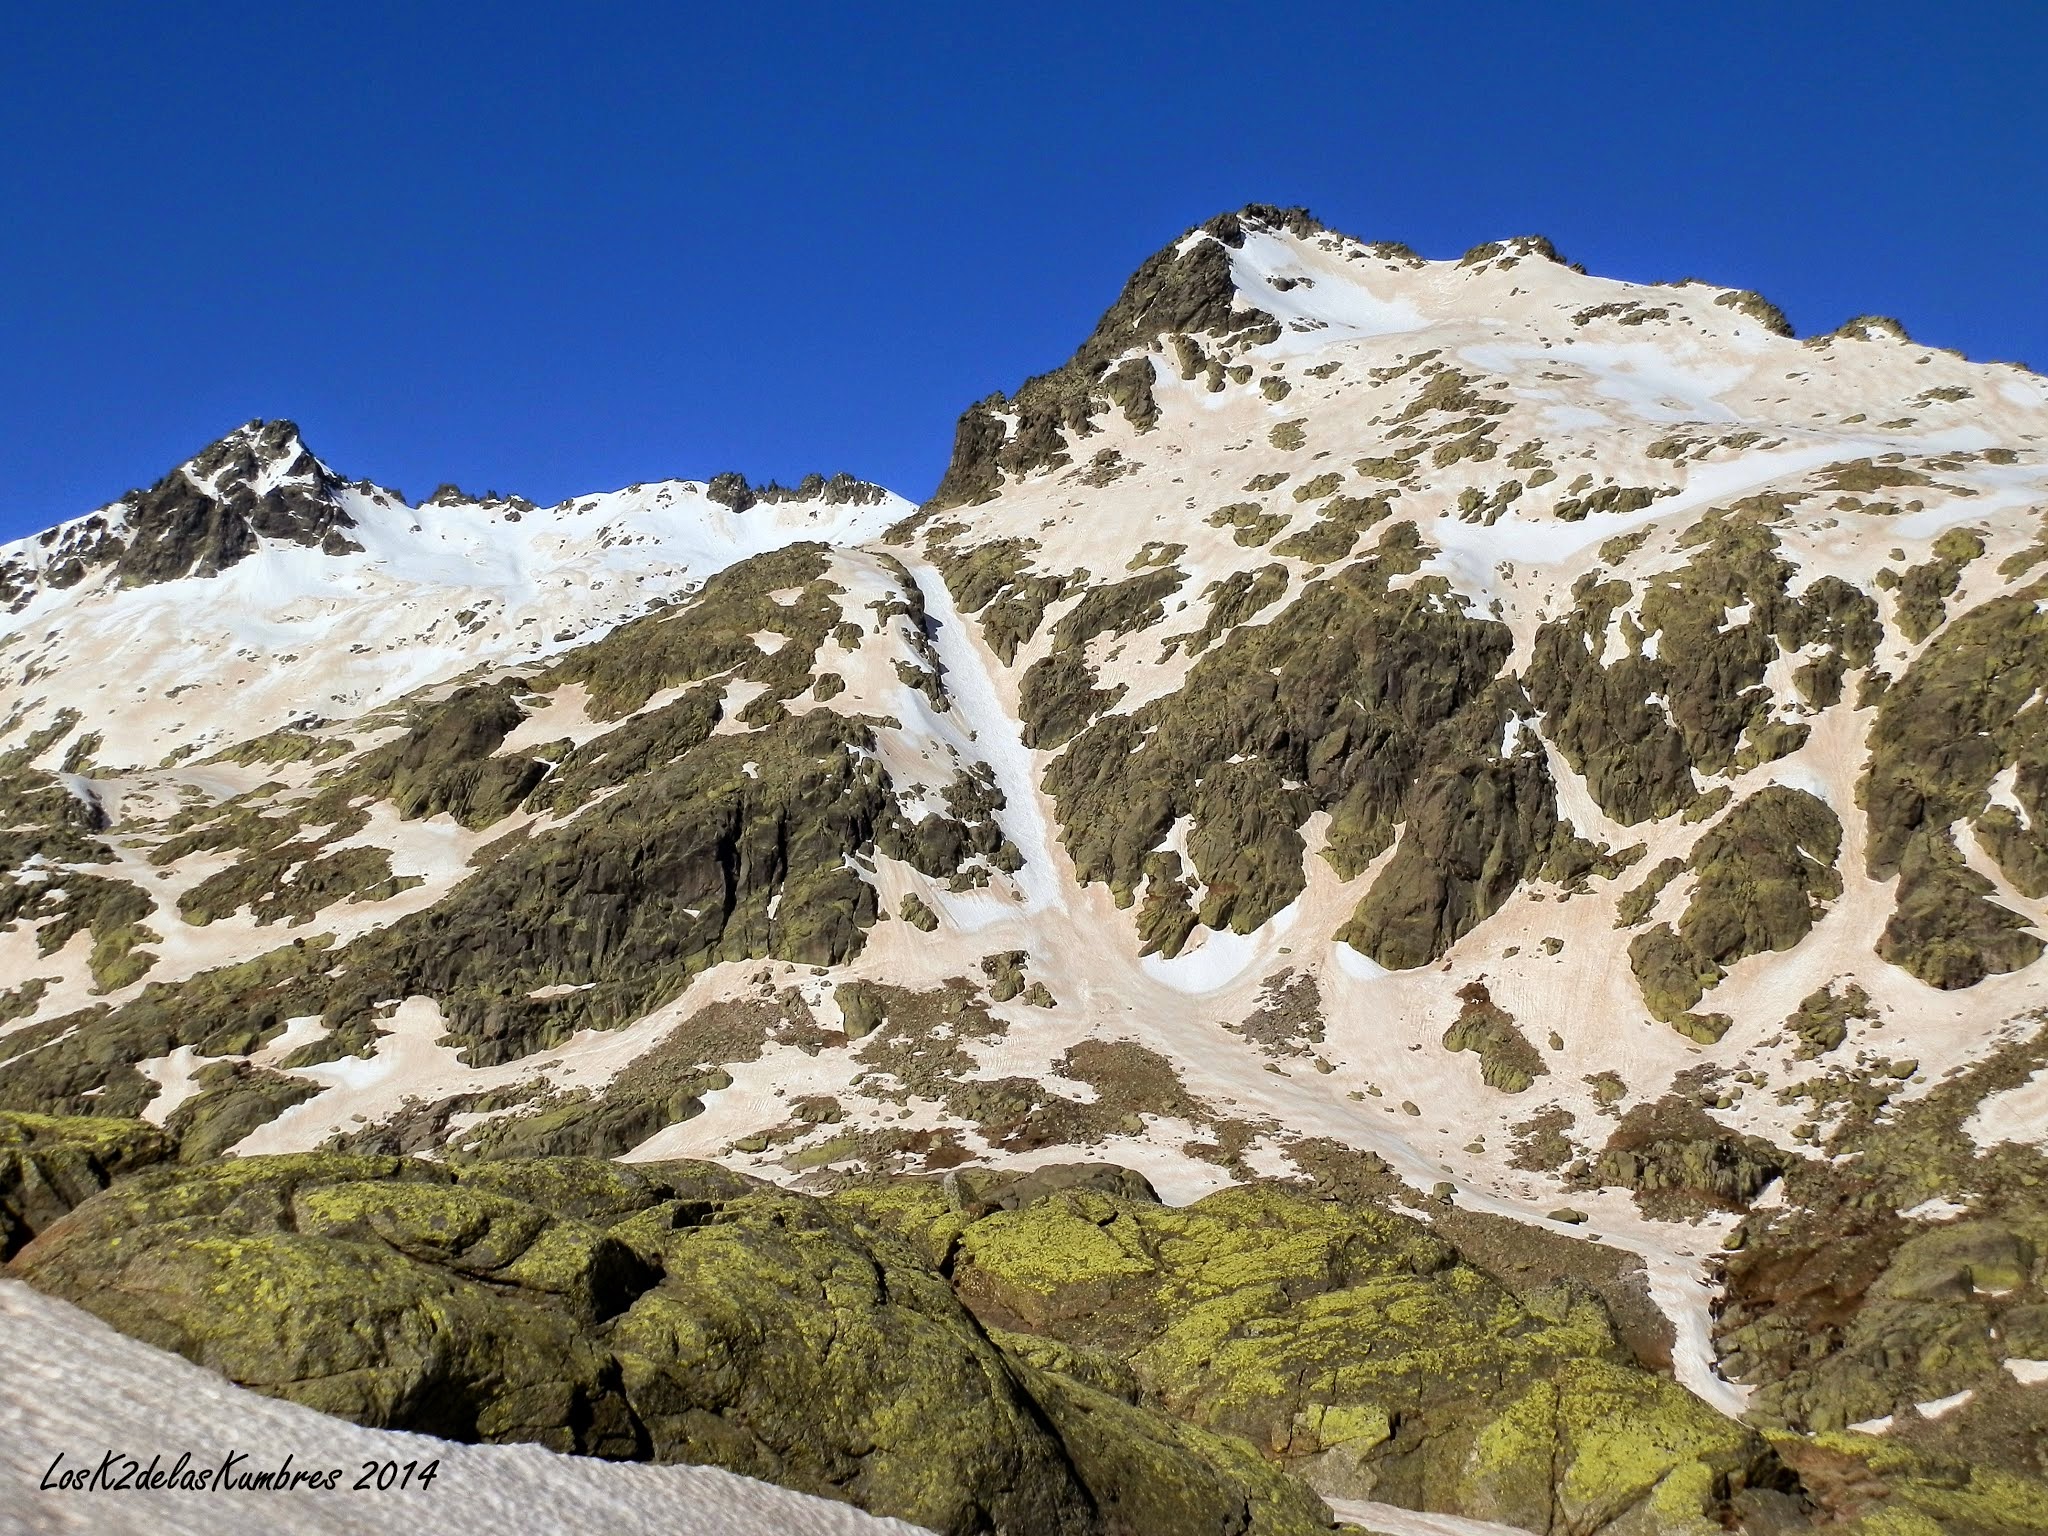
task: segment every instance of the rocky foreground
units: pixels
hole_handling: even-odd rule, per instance
[[[324,1153],[181,1162],[169,1137],[143,1122],[10,1115],[1,1120],[10,1276],[255,1390],[369,1426],[603,1458],[716,1466],[948,1533],[1315,1533],[1336,1524],[1323,1496],[1432,1508],[1543,1532],[1702,1533],[1727,1529],[2020,1533],[2048,1521],[2048,1484],[1985,1455],[1973,1466],[1927,1438],[1750,1427],[1716,1414],[1657,1370],[1670,1339],[1617,1254],[1401,1193],[1383,1169],[1335,1150],[1315,1180],[1255,1182],[1173,1209],[1139,1175],[1103,1164],[872,1180],[819,1196],[781,1189],[713,1165],[550,1158],[464,1162]],[[2006,1301],[2030,1286],[2031,1243],[2019,1226],[1978,1221],[1900,1244],[1850,1308],[1890,1349],[1986,1354],[1982,1294],[2013,1341],[2048,1308]],[[1813,1388],[1792,1372],[1779,1416]]]

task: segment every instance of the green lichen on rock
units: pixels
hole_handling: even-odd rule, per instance
[[[2048,1162],[2031,1143],[1979,1147],[1967,1126],[1987,1096],[2028,1083],[2048,1057],[2048,1042],[2037,1032],[2006,1040],[1979,1063],[1910,1098],[1849,1108],[1826,1142],[1830,1156],[1788,1167],[1784,1197],[1744,1218],[1740,1250],[1728,1259],[1725,1302],[1716,1331],[1724,1373],[1756,1384],[1750,1415],[1764,1426],[1816,1437],[1818,1449],[1781,1442],[1781,1453],[1815,1495],[1841,1519],[1850,1493],[1878,1508],[1903,1493],[1886,1479],[1858,1489],[1829,1474],[1829,1450],[1895,1447],[1916,1481],[1937,1464],[1950,1490],[2015,1478],[2041,1492],[2035,1447],[2048,1422],[2038,1389],[2015,1382],[2002,1362],[2048,1356],[2048,1293],[2042,1290],[2040,1255],[2048,1250]],[[1848,1426],[1887,1416],[1894,1419],[1885,1442],[1837,1434]],[[1939,1417],[1914,1409],[1969,1393]],[[1967,1524],[1939,1529],[2008,1529]]]
[[[1617,901],[1615,927],[1631,927],[1639,925],[1654,909],[1663,891],[1685,868],[1685,861],[1675,856],[1667,856],[1649,870],[1639,884],[1623,894]]]
[[[132,1177],[81,1206],[21,1253],[13,1272],[145,1341],[176,1350],[251,1388],[368,1424],[613,1458],[709,1463],[961,1536],[993,1529],[1075,1536],[1163,1536],[1194,1528],[1298,1536],[1328,1528],[1322,1502],[1247,1445],[1091,1385],[1075,1357],[1013,1358],[979,1328],[936,1268],[875,1223],[875,1210],[770,1189],[708,1164],[619,1165],[573,1158],[494,1163],[453,1171],[408,1159],[311,1155],[243,1159]]]
[[[179,897],[179,914],[188,924],[203,926],[247,907],[256,925],[263,926],[282,919],[297,927],[337,902],[381,901],[424,883],[420,876],[395,877],[387,849],[359,846],[323,852],[321,844],[295,840],[250,853],[199,881]]]
[[[316,978],[331,962],[328,939],[293,943],[253,959],[206,972],[178,984],[147,984],[138,996],[115,1009],[103,1005],[50,1019],[0,1038],[0,1109],[63,1115],[135,1116],[159,1092],[157,1083],[133,1064],[162,1057],[183,1045],[206,1057],[246,1054],[282,1032],[288,1019],[319,1014],[323,992]]]
[[[1385,496],[1364,497],[1334,496],[1322,504],[1318,521],[1285,537],[1273,546],[1273,553],[1321,565],[1333,565],[1349,557],[1363,533],[1392,514],[1392,502]]]
[[[32,764],[75,729],[82,717],[76,709],[58,709],[48,722],[15,746],[0,752],[0,867],[17,868],[36,855],[54,864],[112,863],[114,853],[98,834],[107,827],[108,815],[98,796],[76,779],[68,782]]]
[[[32,977],[19,985],[0,991],[0,1024],[10,1023],[33,1014],[40,1006],[42,998],[58,978],[46,977]]]
[[[145,1123],[97,1116],[61,1117],[0,1112],[0,1261],[12,1257],[28,1240],[124,1174],[167,1160],[176,1150],[172,1137]]]
[[[207,1162],[222,1155],[254,1130],[322,1091],[319,1083],[235,1061],[217,1061],[201,1067],[192,1075],[193,1094],[182,1101],[164,1122],[165,1131],[177,1142],[180,1160],[189,1163]]]
[[[1209,526],[1233,529],[1233,541],[1242,546],[1255,547],[1266,543],[1290,521],[1289,514],[1283,511],[1267,511],[1261,503],[1248,501],[1229,504],[1211,513],[1204,520]]]
[[[1675,488],[1627,487],[1611,483],[1583,495],[1561,498],[1553,508],[1553,516],[1564,522],[1581,522],[1589,515],[1630,513],[1650,507],[1659,496],[1675,494]]]
[[[948,524],[935,532],[928,547],[960,611],[979,615],[983,636],[1004,665],[1013,664],[1018,648],[1035,636],[1047,608],[1065,594],[1076,577],[1033,572],[1029,563],[1036,542],[1009,537],[958,548],[940,535],[940,531],[966,533],[964,525]]]
[[[989,1001],[1023,978],[1023,959],[1011,952],[993,957],[983,971],[990,986],[987,1000],[963,978],[926,992],[866,982],[862,1007],[875,1009],[882,1023],[855,1056],[870,1073],[858,1092],[867,1097],[904,1106],[922,1100],[974,1125],[985,1143],[1009,1153],[1031,1152],[1047,1146],[1092,1146],[1114,1137],[1143,1134],[1148,1116],[1204,1125],[1216,1119],[1212,1107],[1188,1092],[1174,1063],[1154,1050],[1129,1040],[1084,1039],[1066,1051],[1040,1076],[984,1077],[970,1047],[1002,1037],[1009,1027],[989,1012]],[[1047,991],[1034,998],[1031,985],[1014,994],[1029,1006],[1047,1006],[1053,1001]]]
[[[2024,917],[1994,900],[1993,882],[1967,865],[1947,834],[1924,829],[1908,841],[1898,865],[1897,905],[1876,945],[1878,955],[1932,986],[1948,991],[1972,986],[1988,975],[2009,973],[2030,965],[2043,954],[2044,942]]]
[[[497,755],[504,738],[527,717],[515,697],[525,689],[511,680],[460,687],[440,701],[412,707],[404,735],[351,761],[344,777],[349,789],[388,799],[404,820],[446,813],[469,829],[486,827],[515,809],[546,772],[544,764],[521,754]]]
[[[1758,293],[1748,290],[1727,290],[1717,295],[1713,301],[1717,306],[1731,308],[1753,320],[1771,334],[1788,338],[1795,336],[1796,332],[1780,308]]]
[[[293,1017],[318,1014],[337,1033],[361,1036],[386,1000],[424,994],[439,1001],[453,1038],[477,1065],[509,1061],[589,1027],[617,1027],[676,997],[696,973],[721,961],[773,955],[803,964],[835,964],[857,952],[877,914],[874,889],[854,862],[893,834],[914,851],[872,747],[872,725],[822,709],[747,733],[713,736],[675,760],[647,770],[568,821],[519,834],[441,900],[329,953],[302,946],[145,993],[118,1011],[60,1020],[71,1033],[54,1045],[0,1064],[0,1106],[75,1111],[96,1090],[107,1113],[133,1113],[156,1089],[130,1066],[184,1044],[210,1054],[246,1052]]]
[[[1091,642],[1105,635],[1124,635],[1156,625],[1165,615],[1164,603],[1187,579],[1179,567],[1146,570],[1123,581],[1088,587],[1054,625],[1051,649],[1027,669],[1018,687],[1025,745],[1050,749],[1065,743],[1123,695],[1123,683],[1101,690],[1086,654]]]
[[[80,933],[89,933],[92,942],[86,958],[96,992],[117,991],[140,979],[156,963],[157,955],[143,946],[161,942],[161,936],[145,922],[157,910],[153,898],[141,887],[124,879],[94,875],[70,868],[56,868],[40,879],[14,880],[0,886],[0,932],[6,932],[23,922],[35,927],[38,954],[52,956]]]
[[[1442,1038],[1445,1048],[1454,1052],[1472,1051],[1480,1057],[1482,1079],[1486,1085],[1507,1094],[1523,1093],[1534,1084],[1535,1078],[1549,1072],[1540,1054],[1516,1025],[1512,1015],[1495,1003],[1483,982],[1474,981],[1459,989],[1458,995],[1463,1005],[1458,1016]]]
[[[694,686],[669,703],[631,715],[617,727],[579,745],[553,753],[556,765],[526,800],[526,809],[562,816],[570,814],[601,793],[675,761],[706,742],[722,717],[722,688],[710,684]]]
[[[985,1324],[1128,1360],[1142,1400],[1214,1430],[1236,1434],[1331,1496],[1366,1497],[1545,1528],[1557,1486],[1585,1490],[1586,1530],[1601,1528],[1658,1496],[1681,1508],[1678,1485],[1694,1500],[1685,1513],[1706,1521],[1759,1457],[1751,1436],[1627,1360],[1591,1291],[1564,1287],[1533,1311],[1418,1223],[1386,1212],[1267,1187],[1227,1190],[1179,1210],[1082,1189],[974,1220],[950,1242],[954,1287]],[[1522,1400],[1548,1382],[1584,1438],[1544,1435],[1542,1456],[1530,1461],[1508,1448]]]
[[[1013,950],[984,956],[978,968],[988,980],[990,1001],[999,1003],[1009,1001],[1021,995],[1026,987],[1026,969],[1029,957],[1027,951]]]
[[[818,648],[842,619],[838,585],[827,577],[832,555],[821,543],[797,543],[743,560],[712,575],[689,601],[622,624],[594,643],[573,649],[533,683],[549,691],[571,683],[584,686],[591,716],[609,721],[636,712],[659,692],[728,676],[760,684],[764,697],[780,701],[794,698],[811,688]],[[765,632],[783,636],[783,645],[765,650],[753,636]],[[787,603],[777,597],[794,593]]]
[[[345,738],[318,734],[313,731],[287,727],[242,740],[216,754],[212,761],[227,761],[249,766],[308,762],[317,764],[352,755],[355,745]]]
[[[824,1030],[796,992],[761,989],[751,996],[709,1003],[695,1010],[602,1086],[533,1096],[453,1139],[450,1156],[504,1159],[572,1156],[617,1158],[665,1129],[703,1113],[705,1097],[732,1085],[728,1067],[759,1060],[769,1045],[789,1045],[812,1057],[826,1047],[845,1043],[841,1033]]]
[[[869,848],[892,805],[879,763],[860,754],[871,738],[867,725],[819,710],[747,734],[715,736],[680,759],[640,776],[575,819],[514,844],[434,906],[351,944],[325,1012],[336,1023],[384,998],[422,993],[439,998],[453,1035],[479,1064],[506,1060],[560,1040],[582,1027],[617,1027],[677,995],[693,974],[720,961],[774,953],[802,964],[835,964],[857,951],[876,914],[874,889],[848,863]]]
[[[1900,632],[1913,644],[1926,639],[1947,617],[1945,600],[1956,593],[1965,567],[1985,552],[1983,537],[1966,529],[1950,529],[1934,542],[1931,560],[1908,569],[1898,580],[1895,599],[1895,615]]]
[[[1210,611],[1201,629],[1186,640],[1190,654],[1199,654],[1218,638],[1245,622],[1276,601],[1285,593],[1289,578],[1287,567],[1275,563],[1249,570],[1236,571],[1213,583],[1206,594],[1211,597]]]
[[[1799,1041],[1794,1058],[1802,1060],[1814,1059],[1839,1047],[1846,1038],[1850,1021],[1875,1019],[1876,1011],[1866,991],[1858,983],[1848,982],[1838,991],[1833,983],[1816,990],[1803,999],[1798,1008],[1785,1022],[1785,1030]]]

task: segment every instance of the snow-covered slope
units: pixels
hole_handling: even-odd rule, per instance
[[[910,510],[902,498],[843,476],[765,495],[735,478],[635,485],[542,508],[518,498],[475,500],[449,488],[416,507],[382,486],[343,482],[306,450],[291,422],[250,422],[155,486],[43,535],[0,546],[0,715],[31,731],[70,708],[98,738],[97,762],[146,768],[300,720],[350,718],[468,668],[549,656],[688,591],[733,562],[801,539],[854,544],[873,537]]]

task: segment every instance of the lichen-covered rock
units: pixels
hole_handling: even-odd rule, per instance
[[[229,1060],[209,1063],[193,1073],[194,1092],[165,1120],[165,1130],[177,1143],[181,1162],[204,1162],[222,1154],[248,1134],[292,1106],[318,1095],[322,1086],[310,1080],[252,1066],[245,1061]]]
[[[2024,917],[1991,898],[1996,890],[1985,876],[1968,867],[1946,832],[1924,829],[1909,839],[1898,865],[1897,905],[1876,945],[1878,955],[1935,987],[1949,991],[1973,986],[1987,975],[2009,973],[2033,963],[2044,951],[2044,942]]]
[[[1666,1220],[1686,1219],[1711,1209],[1743,1210],[1774,1179],[1780,1176],[1793,1160],[1766,1141],[1728,1130],[1692,1102],[1673,1096],[1637,1106],[1624,1115],[1598,1156],[1590,1177],[1595,1183],[1630,1188],[1647,1215]]]
[[[466,827],[484,828],[512,811],[547,771],[544,764],[521,754],[497,755],[503,740],[527,715],[513,695],[522,690],[509,681],[460,687],[445,699],[415,709],[404,737],[370,752],[349,766],[349,782],[391,801],[401,817],[412,819],[446,813]]]
[[[1820,988],[1802,1000],[1797,1010],[1785,1022],[1785,1028],[1801,1042],[1795,1054],[1800,1059],[1813,1059],[1839,1047],[1847,1037],[1849,1022],[1875,1018],[1876,1012],[1866,991],[1858,984],[1849,982],[1838,991],[1833,984]]]
[[[1330,1523],[1319,1498],[1243,1444],[1092,1385],[1075,1357],[1012,1358],[977,1327],[936,1267],[851,1208],[773,1189],[705,1164],[616,1165],[582,1158],[491,1162],[458,1171],[401,1158],[310,1155],[245,1159],[147,1172],[120,1182],[51,1224],[20,1254],[12,1273],[82,1305],[132,1336],[175,1350],[248,1386],[365,1423],[608,1457],[709,1463],[904,1518],[951,1536],[990,1532],[1171,1536],[1196,1529],[1252,1536],[1310,1536]]]
[[[0,1112],[0,1260],[10,1257],[38,1232],[124,1174],[169,1159],[176,1149],[171,1136],[141,1122],[94,1116],[61,1117]]]
[[[2037,601],[2048,589],[2039,581],[2020,591],[1992,598],[1945,624],[1882,699],[1870,733],[1870,764],[1860,793],[1870,821],[1866,860],[1874,879],[1899,875],[1897,909],[1879,953],[1937,987],[1956,988],[2032,963],[2042,944],[2019,915],[1995,901],[1990,883],[1965,866],[1953,842],[1958,821],[1972,823],[1979,840],[2016,888],[2029,895],[2042,891],[2043,827],[2048,825],[2048,780],[2040,766],[2048,739],[2048,707],[2041,691],[2048,682],[2048,626]],[[2013,797],[2020,810],[1993,802],[1992,782],[2007,770],[2013,774]]]
[[[1422,964],[1485,917],[1549,851],[1555,824],[1554,798],[1541,752],[1502,751],[1504,727],[1523,700],[1518,686],[1498,677],[1512,643],[1504,625],[1465,613],[1438,576],[1389,585],[1419,570],[1425,553],[1412,523],[1391,528],[1374,552],[1307,588],[1264,623],[1234,630],[1204,652],[1178,691],[1127,713],[1103,715],[1079,734],[1046,771],[1062,830],[1081,879],[1103,881],[1126,904],[1145,888],[1147,941],[1171,954],[1189,931],[1178,855],[1156,856],[1161,837],[1184,815],[1192,824],[1185,844],[1205,893],[1195,923],[1249,932],[1290,902],[1304,888],[1302,824],[1318,809],[1331,812],[1330,856],[1342,872],[1355,873],[1389,845],[1404,820],[1409,832],[1352,920],[1352,941],[1385,965]]]
[[[1674,1024],[1693,1017],[1691,1010],[1733,963],[1756,953],[1793,948],[1810,930],[1827,903],[1842,894],[1842,880],[1837,868],[1842,828],[1831,808],[1810,792],[1774,784],[1746,798],[1699,838],[1685,864],[1696,877],[1687,906],[1676,927],[1663,922],[1635,936],[1628,955],[1651,1013]]]
[[[1461,1012],[1442,1038],[1445,1048],[1454,1052],[1471,1051],[1480,1056],[1482,1081],[1503,1093],[1521,1093],[1533,1085],[1535,1078],[1549,1071],[1540,1054],[1516,1026],[1511,1015],[1494,1003],[1485,984],[1475,981],[1460,989]]]
[[[1575,608],[1539,628],[1527,684],[1559,748],[1606,813],[1627,824],[1684,810],[1699,794],[1691,770],[1708,775],[1740,770],[1794,749],[1805,730],[1774,719],[1766,669],[1783,654],[1826,647],[1798,682],[1803,691],[1822,693],[1848,668],[1868,665],[1881,634],[1872,600],[1836,576],[1823,577],[1795,596],[1789,590],[1795,571],[1770,524],[1785,511],[1782,502],[1765,495],[1708,515],[1682,541],[1694,551],[1685,565],[1650,578],[1639,595],[1631,583],[1589,572],[1574,589]],[[1619,657],[1608,654],[1609,624],[1634,599],[1640,615],[1618,621],[1628,647]]]
[[[1204,1426],[1242,1436],[1325,1493],[1448,1510],[1552,1530],[1553,1485],[1574,1489],[1576,1530],[1614,1528],[1640,1506],[1706,1531],[1730,1484],[1742,1483],[1761,1449],[1750,1436],[1675,1388],[1632,1367],[1592,1293],[1568,1287],[1533,1311],[1413,1220],[1268,1187],[1223,1191],[1180,1211],[1090,1191],[1063,1193],[968,1223],[948,1240],[955,1289],[985,1323],[1128,1359],[1144,1399]],[[1524,1460],[1517,1427],[1533,1395],[1544,1399],[1541,1460]]]
[[[2048,1401],[2016,1363],[2048,1357],[2048,1307],[2040,1257],[2048,1248],[2048,1159],[2030,1143],[1980,1148],[1966,1128],[1985,1096],[2024,1084],[2040,1069],[2048,1045],[2038,1033],[2010,1040],[1973,1068],[1947,1078],[1910,1102],[1854,1109],[1828,1139],[1832,1158],[1795,1164],[1786,1171],[1784,1198],[1744,1218],[1741,1247],[1729,1259],[1717,1340],[1725,1373],[1757,1384],[1749,1416],[1768,1428],[1816,1524],[1871,1531],[2015,1533],[2036,1528],[2048,1498],[2037,1451],[2048,1431]],[[1882,1420],[1884,1439],[1848,1430]]]

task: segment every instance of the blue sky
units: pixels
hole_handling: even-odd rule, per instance
[[[9,18],[0,78],[0,537],[13,537],[113,498],[250,416],[292,416],[331,465],[424,496],[441,480],[551,500],[640,480],[739,468],[757,479],[844,468],[920,497],[937,481],[962,406],[1064,359],[1142,257],[1203,217],[1251,201],[1307,204],[1332,227],[1449,256],[1485,239],[1538,231],[1597,273],[1648,280],[1693,275],[1765,292],[1807,333],[1864,311],[1898,315],[1918,339],[2048,368],[2048,7],[2035,3],[1714,5],[951,5],[549,6],[499,5],[24,5]]]

